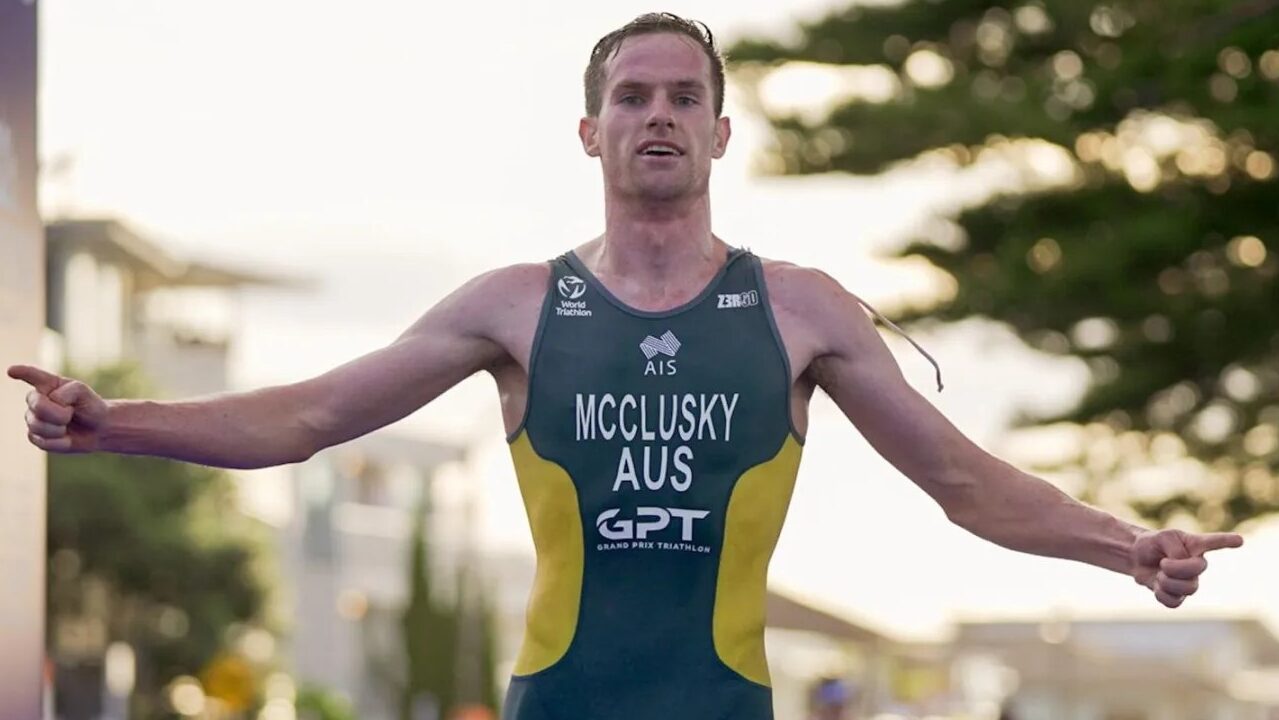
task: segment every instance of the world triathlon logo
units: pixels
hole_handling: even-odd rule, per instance
[[[586,283],[579,277],[570,275],[560,278],[557,284],[558,290],[562,297],[569,300],[577,300],[585,294],[586,290]]]
[[[555,309],[557,316],[568,317],[591,317],[593,313],[587,306],[587,302],[581,299],[586,292],[586,283],[578,276],[567,275],[558,279],[557,288],[561,298],[558,305]]]

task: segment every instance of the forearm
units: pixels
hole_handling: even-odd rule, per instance
[[[976,471],[971,471],[964,485],[971,489],[963,494],[964,500],[946,511],[953,521],[978,536],[1007,548],[1032,554],[1076,560],[1124,574],[1131,574],[1131,551],[1136,536],[1143,530],[1112,515],[1077,501],[1050,484],[996,459],[991,459]]]
[[[99,450],[114,453],[157,456],[217,467],[250,469],[303,461],[316,451],[311,435],[301,411],[301,385],[271,387],[244,393],[230,393],[183,401],[109,400],[107,418],[100,435]]]

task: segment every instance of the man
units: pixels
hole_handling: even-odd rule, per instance
[[[763,640],[766,572],[796,477],[812,391],[822,387],[879,452],[935,499],[951,520],[980,536],[1019,551],[1074,559],[1130,575],[1171,608],[1196,590],[1208,550],[1241,545],[1239,535],[1144,530],[1074,501],[1046,483],[1022,473],[977,448],[907,384],[857,299],[820,271],[763,259],[728,245],[712,233],[708,189],[711,161],[724,155],[731,124],[722,114],[723,67],[708,29],[675,16],[647,14],[600,40],[585,74],[586,112],[578,131],[585,153],[601,160],[605,191],[605,233],[551,262],[509,266],[475,278],[434,307],[391,345],[302,383],[180,402],[104,401],[82,383],[26,366],[9,368],[10,376],[29,382],[28,439],[44,451],[149,454],[216,466],[248,468],[295,462],[402,418],[478,370],[494,376],[539,560],[524,640],[504,709],[507,720],[684,720],[772,718]]]

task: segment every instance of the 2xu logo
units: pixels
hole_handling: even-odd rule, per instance
[[[719,294],[717,309],[730,309],[752,307],[759,304],[759,295],[756,290],[746,291],[746,292],[731,294]]]
[[[615,519],[621,512],[619,508],[607,509],[598,516],[596,524],[601,535],[610,540],[640,540],[647,539],[650,532],[658,532],[668,528],[673,517],[681,522],[681,539],[686,542],[693,541],[693,526],[695,522],[708,516],[710,511],[679,508],[638,507],[635,512],[635,519]]]

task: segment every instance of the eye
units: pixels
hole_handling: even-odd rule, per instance
[[[619,98],[619,103],[624,104],[635,104],[640,103],[644,100],[641,96],[634,94],[628,94]]]
[[[698,99],[694,96],[687,95],[683,95],[676,98],[676,103],[682,105],[695,105],[698,103]]]

